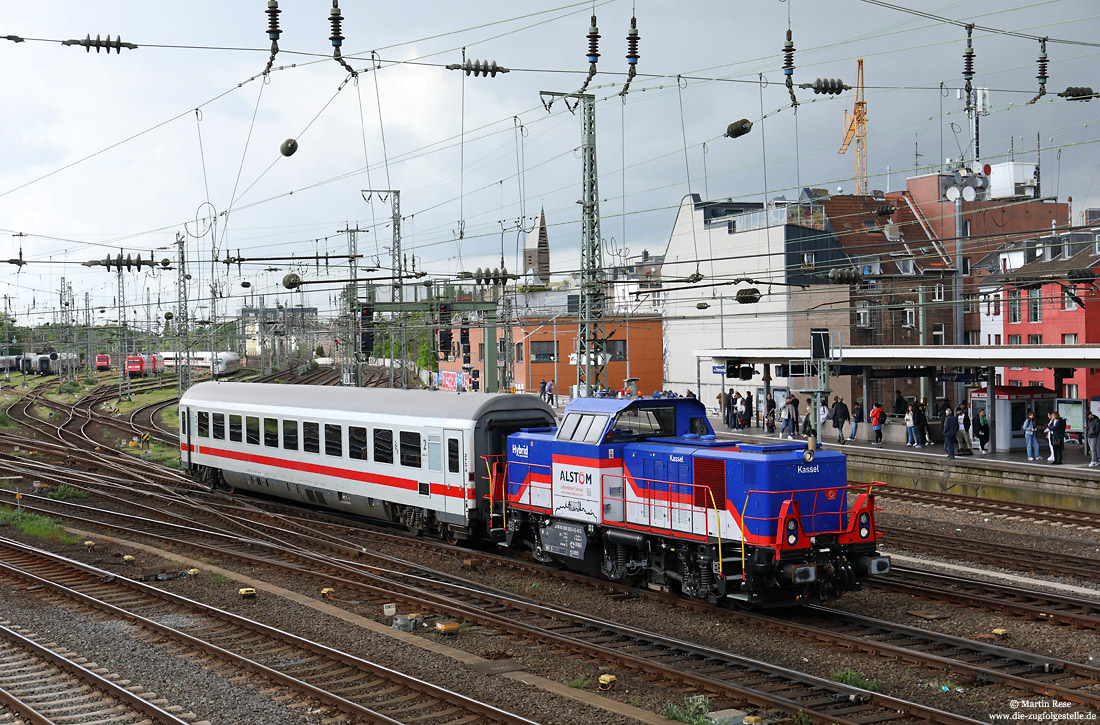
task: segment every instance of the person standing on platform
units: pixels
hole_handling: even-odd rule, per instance
[[[838,397],[833,407],[833,426],[837,429],[838,439],[838,443],[842,445],[846,443],[844,433],[844,428],[851,418],[849,410],[842,397]]]
[[[1088,415],[1086,426],[1086,437],[1091,458],[1089,466],[1094,467],[1100,465],[1100,431],[1100,418],[1090,412]]]
[[[755,413],[751,391],[746,391],[743,399],[744,405],[744,422],[743,427],[748,428],[752,427],[752,421]]]
[[[765,412],[765,425],[767,433],[774,433],[775,427],[776,413],[777,405],[772,393],[768,393],[766,397]]]
[[[985,409],[980,409],[977,421],[975,425],[976,432],[979,442],[980,450],[983,455],[988,452],[986,448],[990,439],[990,426],[987,418]]]
[[[931,442],[928,436],[928,422],[926,414],[926,404],[920,403],[913,406],[913,415],[916,438],[916,447],[921,448]]]
[[[954,459],[956,452],[956,436],[959,430],[958,419],[954,414],[947,414],[943,421],[944,449],[946,454],[949,459]]]
[[[904,417],[904,421],[906,426],[907,438],[907,447],[913,447],[917,445],[916,433],[914,417],[914,407],[911,403],[907,408]]]
[[[1062,461],[1066,432],[1066,425],[1065,420],[1061,418],[1059,413],[1053,412],[1053,426],[1051,440],[1054,458],[1053,465],[1060,465],[1064,462]]]
[[[896,390],[896,396],[893,407],[893,414],[899,416],[905,416],[908,407],[908,404],[906,400],[902,395],[901,390]]]
[[[1052,437],[1054,426],[1054,412],[1048,412],[1048,419],[1045,430],[1045,434],[1049,450],[1048,462],[1054,462],[1055,458],[1054,450],[1053,437]]]
[[[849,439],[854,441],[856,438],[859,424],[863,422],[863,404],[857,401],[852,412],[852,430]]]
[[[1038,431],[1034,411],[1029,411],[1021,429],[1025,435],[1025,445],[1029,462],[1040,458],[1039,447],[1037,436]]]
[[[727,428],[731,429],[735,429],[734,416],[735,394],[734,390],[731,387],[728,391],[726,399],[727,403],[727,407],[725,411],[725,419]]]
[[[875,432],[875,438],[871,445],[882,445],[882,427],[885,421],[886,414],[882,407],[878,403],[874,403],[869,417],[872,427]]]
[[[719,412],[724,424],[726,423],[727,419],[726,411],[727,405],[727,394],[721,390],[716,397]]]
[[[742,423],[744,407],[743,399],[740,393],[735,393],[733,401],[733,409],[732,413],[733,429],[739,431],[742,427]]]
[[[959,455],[972,455],[971,444],[971,420],[967,408],[961,405],[957,409],[957,413],[958,431],[956,435]]]
[[[802,436],[809,436],[814,434],[813,417],[813,406],[812,399],[808,398],[806,400],[806,412],[802,422]]]

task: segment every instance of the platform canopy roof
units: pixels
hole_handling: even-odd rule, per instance
[[[833,351],[833,357],[839,357],[838,364],[883,367],[914,366],[967,367],[1041,367],[1100,368],[1100,345],[1033,345],[986,347],[978,346],[927,346],[912,346],[851,347]],[[699,359],[711,359],[717,363],[733,360],[749,364],[781,364],[810,359],[810,347],[799,348],[743,348],[697,349],[692,352]]]

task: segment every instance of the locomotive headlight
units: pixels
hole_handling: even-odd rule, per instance
[[[797,522],[793,519],[788,519],[786,526],[787,534],[786,538],[788,545],[793,546],[797,543],[798,539],[797,532]]]
[[[812,463],[814,459],[815,455],[814,450],[808,449],[803,452],[803,458],[806,463]]]
[[[867,538],[870,532],[869,525],[869,515],[866,511],[860,514],[858,521],[859,525],[859,536],[862,538]]]

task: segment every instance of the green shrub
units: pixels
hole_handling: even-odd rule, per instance
[[[712,721],[709,716],[710,710],[710,699],[705,697],[685,697],[681,704],[667,703],[663,706],[661,714],[667,718],[692,725],[712,725]]]
[[[60,524],[53,519],[24,511],[20,513],[15,509],[8,507],[0,510],[0,527],[13,526],[26,535],[35,538],[57,541],[64,544],[72,544],[79,543],[79,539],[66,533]]]
[[[69,486],[69,485],[62,482],[55,491],[48,493],[47,497],[54,499],[84,499],[89,497],[89,492]]]
[[[592,675],[582,674],[572,680],[562,681],[569,687],[579,689],[585,689],[592,680]]]

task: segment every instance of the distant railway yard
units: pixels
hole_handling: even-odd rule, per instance
[[[0,626],[0,698],[7,721],[121,722],[440,723],[707,722],[706,714],[732,722],[976,722],[1025,702],[1056,703],[1060,716],[1086,718],[1100,709],[1100,567],[1100,516],[1057,509],[1035,509],[885,487],[877,493],[880,551],[894,556],[893,571],[838,599],[783,608],[740,608],[571,572],[483,545],[470,547],[313,507],[204,485],[180,470],[175,386],[170,378],[133,385],[134,402],[120,404],[109,376],[68,394],[59,394],[56,379],[3,390],[4,427],[0,431]],[[331,371],[318,370],[261,379],[323,386],[335,382]],[[236,378],[258,380],[245,369]],[[3,676],[17,670],[36,677]]]

